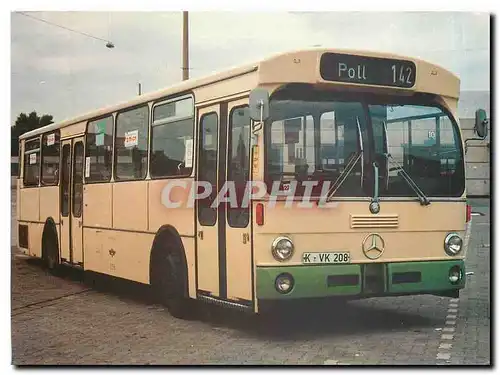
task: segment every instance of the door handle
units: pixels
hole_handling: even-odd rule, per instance
[[[198,236],[200,240],[203,240],[203,231],[198,231]]]
[[[249,239],[249,234],[247,233],[243,233],[242,236],[242,240],[243,244],[245,244],[249,241],[250,237]]]

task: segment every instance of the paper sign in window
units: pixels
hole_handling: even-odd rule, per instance
[[[37,160],[37,154],[35,153],[33,153],[29,155],[29,163],[30,165],[35,164],[36,164]]]
[[[191,139],[186,139],[185,142],[185,155],[184,159],[185,163],[185,168],[190,168],[192,167],[193,155],[193,140]]]
[[[134,130],[125,133],[124,147],[128,148],[133,147],[138,145],[138,130]]]
[[[85,162],[85,176],[86,178],[90,177],[90,157],[86,157]]]
[[[54,134],[50,134],[47,136],[46,143],[47,146],[51,146],[51,145],[55,144],[55,134],[53,133]]]

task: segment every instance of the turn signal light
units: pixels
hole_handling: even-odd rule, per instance
[[[262,226],[264,223],[264,206],[262,203],[258,203],[256,206],[256,224]]]

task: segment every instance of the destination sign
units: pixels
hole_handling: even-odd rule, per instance
[[[329,81],[345,82],[361,84],[391,86],[409,88],[413,87],[416,81],[416,65],[412,61],[381,58],[333,53],[325,53],[321,56],[320,65],[320,74],[323,79]]]

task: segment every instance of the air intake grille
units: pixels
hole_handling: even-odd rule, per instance
[[[389,214],[387,215],[351,215],[351,228],[355,229],[362,228],[397,228],[399,224],[399,218],[397,214]]]

